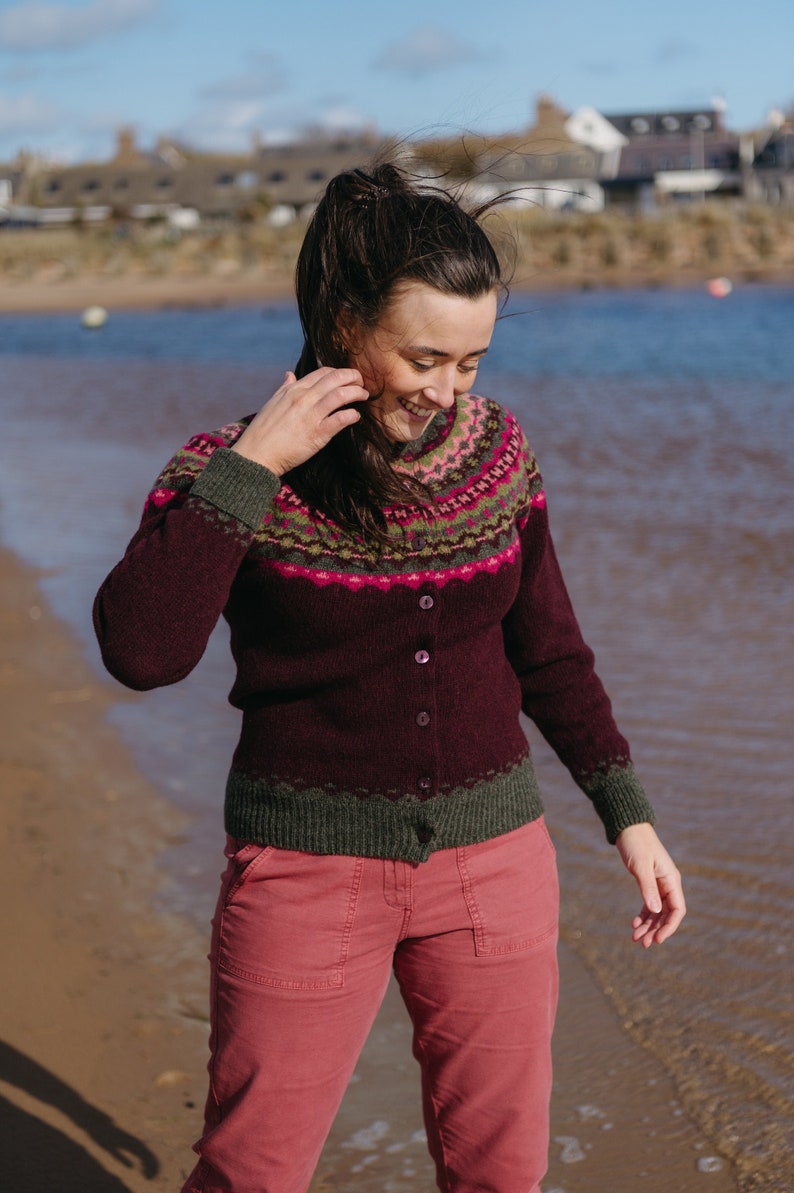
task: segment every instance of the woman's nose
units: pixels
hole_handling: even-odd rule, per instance
[[[423,388],[423,393],[428,399],[443,409],[447,409],[453,404],[456,394],[454,379],[450,376],[449,378],[445,377],[435,379],[433,384]]]

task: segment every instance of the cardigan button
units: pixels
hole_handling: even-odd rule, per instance
[[[422,711],[417,714],[415,719],[418,726],[423,727],[427,726],[430,722],[430,714],[426,711]]]
[[[430,777],[424,776],[418,779],[417,784],[418,789],[422,791],[426,791],[430,789],[432,785],[432,781]]]
[[[422,649],[423,650],[418,650],[415,654],[415,661],[420,664],[425,664],[430,660],[430,656],[428,652]]]
[[[425,594],[420,597],[419,602],[420,609],[427,610],[432,608],[434,604],[434,600],[432,596]]]
[[[419,829],[417,832],[417,840],[421,843],[429,843],[432,839],[434,834],[432,830],[428,829]]]
[[[414,536],[412,543],[413,548],[418,551],[422,551],[426,545],[426,539],[421,536]]]

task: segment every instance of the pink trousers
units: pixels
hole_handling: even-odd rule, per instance
[[[547,1162],[551,1069],[550,1046],[557,994],[556,952],[558,893],[554,850],[542,819],[485,843],[439,851],[422,864],[366,858],[315,855],[230,841],[216,916],[213,922],[210,1085],[203,1136],[195,1147],[200,1158],[182,1193],[304,1193],[394,969],[414,1030],[414,1054],[421,1067],[424,1117],[439,1188],[446,1193],[538,1193]]]

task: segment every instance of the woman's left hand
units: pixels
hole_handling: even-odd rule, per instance
[[[625,828],[617,838],[616,845],[625,866],[637,881],[643,901],[642,911],[632,921],[632,939],[647,948],[654,943],[662,943],[676,931],[686,912],[681,876],[651,824],[641,823]]]

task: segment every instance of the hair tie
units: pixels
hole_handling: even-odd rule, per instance
[[[366,185],[366,191],[353,197],[355,202],[361,204],[366,204],[375,200],[388,197],[391,193],[389,188],[373,182],[369,176],[361,169],[355,168],[353,171],[354,176]]]

